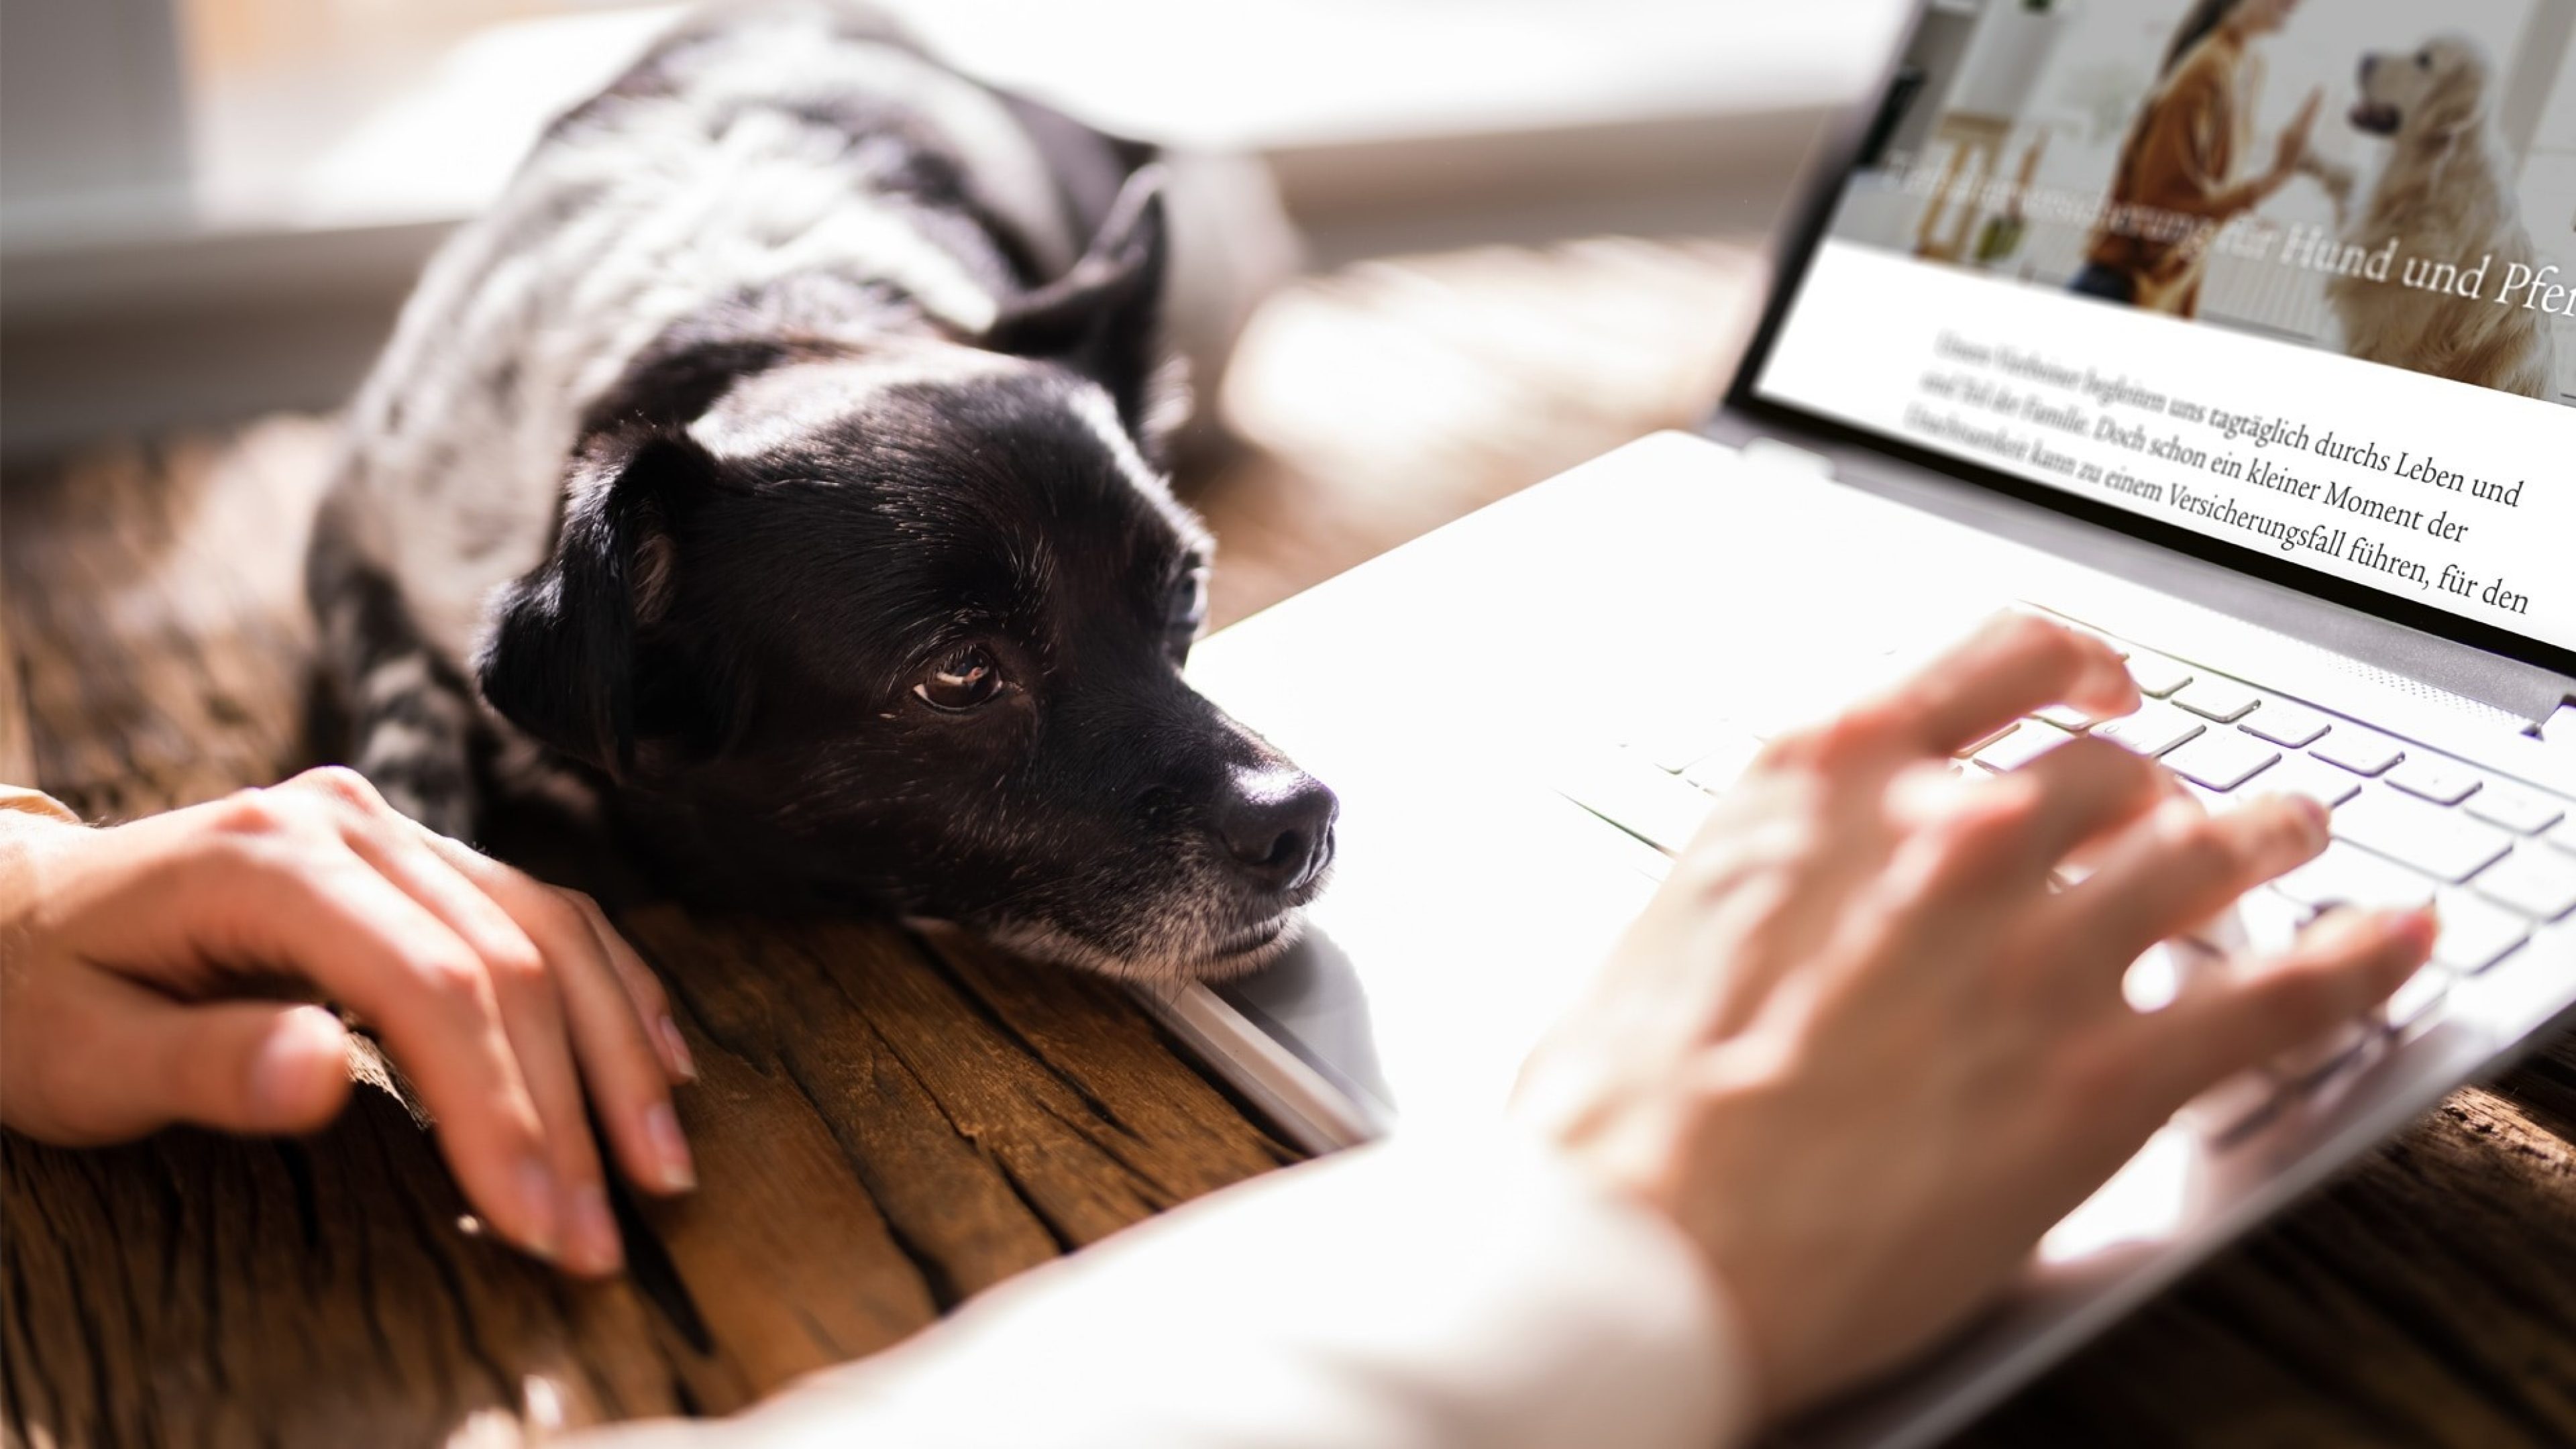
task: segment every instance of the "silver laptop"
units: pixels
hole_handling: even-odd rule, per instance
[[[2125,302],[2120,278],[2154,273],[2153,209],[2105,212],[2137,110],[2156,89],[2183,5],[2042,7],[1996,0],[1925,8],[1886,83],[1825,150],[1813,192],[1786,233],[1764,322],[1722,411],[1701,433],[1649,437],[1427,537],[1211,638],[1192,662],[1196,683],[1340,790],[1339,872],[1298,951],[1252,979],[1160,997],[1156,1009],[1284,1127],[1316,1150],[1495,1111],[1534,1038],[1573,998],[1683,839],[1768,733],[1864,691],[2003,606],[2043,611],[2113,640],[2150,699],[2134,717],[2100,725],[2050,712],[1983,743],[1958,768],[2005,771],[2087,727],[2161,759],[2213,805],[2289,789],[2333,804],[2336,841],[2322,858],[2244,900],[2224,931],[2279,938],[2325,904],[2439,901],[2445,928],[2433,963],[2378,1013],[2195,1102],[2044,1242],[2007,1302],[1929,1358],[1782,1432],[1792,1444],[1909,1446],[1938,1440],[2469,1080],[2491,1073],[2576,1010],[2576,311],[2545,279],[2576,279],[2576,0],[2446,8],[2482,67],[2484,139],[2474,155],[2504,206],[2486,269],[2454,305],[2510,311],[2517,364],[2465,379],[2435,320],[2393,355],[2374,319],[2338,311],[2333,197],[2304,177],[2214,234],[2188,301]],[[2254,165],[2312,85],[2328,92],[2315,152],[2354,173],[2356,208],[2408,134],[2403,85],[2369,90],[2381,66],[2431,69],[2415,6],[2306,6],[2264,48]],[[2176,942],[2131,972],[2141,1006],[2191,954],[2225,942]]]

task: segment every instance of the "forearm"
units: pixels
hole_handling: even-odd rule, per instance
[[[809,1381],[744,1419],[703,1429],[676,1424],[612,1437],[627,1449],[688,1442],[709,1431],[726,1443],[1173,1447],[1177,1449],[1502,1449],[1579,1444],[1595,1449],[1705,1449],[1741,1438],[1751,1418],[1745,1376],[1720,1297],[1690,1244],[1663,1219],[1596,1186],[1550,1150],[1499,1129],[1489,1135],[1365,1148],[1219,1194],[999,1289],[898,1349]]]
[[[2204,220],[2222,224],[2260,205],[2280,189],[2287,179],[2287,173],[2266,172],[2240,182],[2214,189],[2206,193],[2193,211]]]

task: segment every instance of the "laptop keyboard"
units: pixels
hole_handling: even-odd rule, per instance
[[[2193,940],[2176,944],[2185,966],[2231,950],[2278,950],[2315,914],[2340,903],[2376,908],[2437,904],[2442,925],[2432,960],[2376,1014],[2207,1097],[2195,1110],[2219,1133],[2247,1129],[2378,1042],[2430,1027],[2455,985],[2508,959],[2546,925],[2576,915],[2576,803],[2380,732],[2351,717],[2114,639],[2146,699],[2135,714],[2097,723],[2059,705],[1983,739],[1962,755],[1961,771],[2011,771],[2085,732],[2160,760],[2214,810],[2275,793],[2308,794],[2331,808],[2333,841],[2321,856],[2244,898],[2230,915]],[[1559,792],[1667,857],[1677,854],[1775,726],[1716,719],[1662,724],[1564,770]],[[1640,853],[1641,868],[1660,876],[1662,861]]]

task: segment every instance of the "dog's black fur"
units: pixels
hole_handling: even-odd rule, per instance
[[[317,536],[312,588],[358,724],[356,762],[399,802],[448,829],[471,828],[465,744],[482,727],[535,745],[608,793],[617,818],[690,894],[774,907],[877,910],[964,922],[1035,953],[1124,975],[1212,975],[1249,967],[1281,948],[1329,866],[1332,794],[1188,687],[1179,670],[1203,621],[1209,543],[1162,478],[1152,420],[1168,244],[1157,170],[1133,149],[1014,99],[1004,102],[1057,180],[1065,214],[1092,239],[1068,272],[1042,279],[1031,238],[984,204],[962,156],[915,112],[875,95],[782,98],[783,125],[833,160],[876,147],[862,197],[990,291],[991,313],[962,326],[865,255],[840,255],[709,294],[681,308],[592,395],[561,393],[571,462],[534,481],[559,501],[536,564],[488,597],[470,650],[444,647],[414,617],[387,533],[449,479],[409,464],[435,419],[405,418],[400,378],[355,409],[352,458]],[[637,106],[689,103],[690,46],[742,42],[723,18],[671,40],[541,145],[610,153]],[[898,45],[864,13],[805,5],[851,44]],[[480,724],[445,704],[469,672],[489,713]],[[480,378],[521,376],[497,342]],[[379,373],[405,371],[401,338]]]

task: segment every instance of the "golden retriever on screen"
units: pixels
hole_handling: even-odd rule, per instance
[[[2547,318],[2525,308],[2495,304],[2492,291],[2512,263],[2534,264],[2535,247],[2521,220],[2505,154],[2491,124],[2492,67],[2472,41],[2446,35],[2409,54],[2371,53],[2360,62],[2360,98],[2348,116],[2355,129],[2390,140],[2390,153],[2358,215],[2350,205],[2357,182],[2349,169],[2322,163],[2311,168],[2334,197],[2345,244],[2374,255],[2395,238],[2401,257],[2452,263],[2465,273],[2487,258],[2483,300],[2406,286],[2395,272],[2382,282],[2358,275],[2336,275],[2327,283],[2327,296],[2341,322],[2345,350],[2352,356],[2509,392],[2549,397],[2555,365]]]

